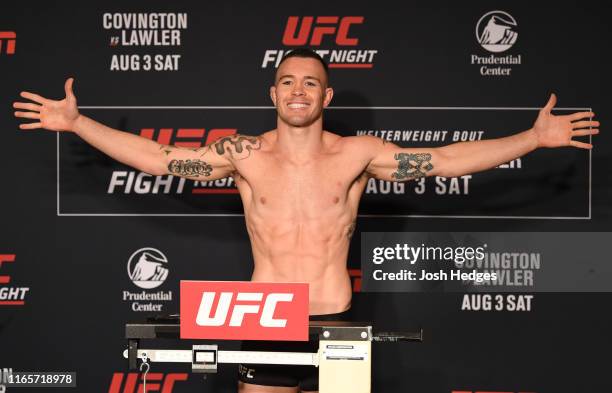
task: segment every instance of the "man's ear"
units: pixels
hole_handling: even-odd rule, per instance
[[[325,96],[323,104],[323,107],[327,107],[330,103],[333,97],[334,92],[333,89],[334,88],[328,87],[325,90]]]
[[[276,95],[276,88],[275,86],[271,86],[270,89],[270,97],[275,107],[276,107],[277,98]]]

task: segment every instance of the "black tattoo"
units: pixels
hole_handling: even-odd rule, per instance
[[[195,159],[197,160],[173,160],[169,163],[168,168],[169,172],[176,174],[180,176],[187,176],[196,177],[201,175],[206,176],[210,176],[212,171],[212,166],[203,161]]]
[[[160,150],[164,150],[164,152],[167,156],[168,155],[173,151],[172,148],[172,147],[165,145],[160,145]]]
[[[222,155],[226,153],[226,149],[230,154],[233,159],[241,159],[248,158],[252,150],[259,150],[261,147],[261,143],[260,138],[240,135],[235,135],[233,136],[223,138],[214,143],[213,145],[217,154]]]
[[[398,162],[398,170],[391,175],[394,178],[400,180],[408,180],[420,178],[426,176],[427,172],[433,169],[433,166],[430,162],[431,158],[431,154],[427,153],[417,153],[413,154],[405,153],[397,153],[394,157]]]

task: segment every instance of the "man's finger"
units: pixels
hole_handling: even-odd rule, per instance
[[[36,112],[22,112],[18,111],[13,114],[17,117],[33,119],[40,119],[40,113]]]
[[[570,145],[574,147],[585,149],[592,149],[592,144],[575,141],[571,140],[573,141],[570,141]]]
[[[42,126],[41,122],[37,122],[35,123],[28,123],[20,124],[19,127],[21,129],[32,129],[41,128]]]
[[[13,106],[13,107],[17,109],[22,109],[34,111],[40,111],[42,107],[39,105],[31,103],[15,102],[14,101]]]
[[[580,130],[572,131],[572,136],[580,136],[595,135],[599,133],[599,129],[584,129]]]
[[[542,111],[549,113],[553,109],[556,104],[556,96],[553,92],[550,97],[547,103],[543,109],[542,107]]]
[[[66,97],[74,97],[73,89],[73,85],[74,79],[72,78],[68,78],[65,83],[65,91]]]
[[[28,92],[21,92],[20,94],[22,98],[23,97],[38,103],[42,105],[43,103],[44,105],[47,100],[45,98],[37,94]]]
[[[586,128],[593,127],[597,127],[601,124],[597,121],[579,121],[571,124],[573,129]]]
[[[573,121],[580,120],[586,118],[591,118],[596,115],[592,112],[579,112],[568,115],[567,114],[567,118],[571,121]]]

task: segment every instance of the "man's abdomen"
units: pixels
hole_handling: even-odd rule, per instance
[[[307,223],[293,223],[285,221],[275,225],[274,221],[248,226],[253,250],[255,266],[252,281],[287,282],[305,282],[309,284],[310,314],[325,314],[342,312],[350,306],[351,286],[347,268],[347,260],[349,239],[346,235],[346,227],[350,225],[349,219],[346,224],[338,221],[325,223],[320,220],[312,220]]]

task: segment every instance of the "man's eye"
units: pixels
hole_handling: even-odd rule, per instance
[[[309,86],[315,86],[317,85],[313,82],[307,82],[305,83]]]
[[[284,85],[289,85],[290,83],[290,81],[284,81],[280,83]]]

